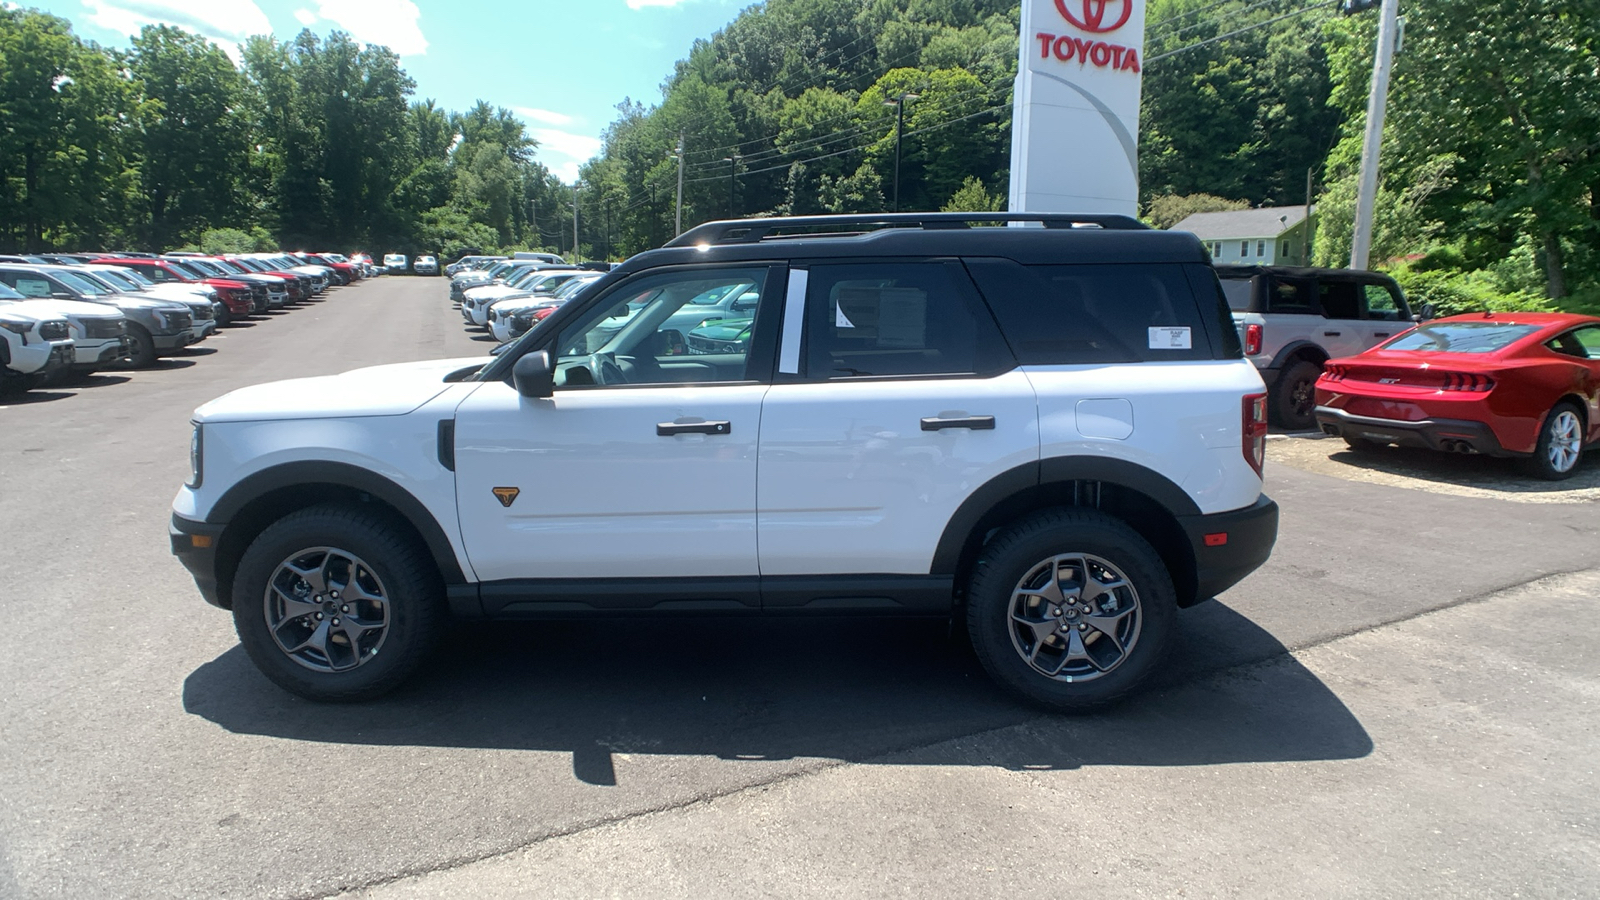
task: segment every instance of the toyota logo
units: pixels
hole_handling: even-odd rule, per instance
[[[1054,0],[1055,5],[1062,16],[1073,25],[1086,32],[1101,33],[1115,31],[1127,22],[1131,15],[1133,0],[1075,0],[1081,7],[1081,19],[1070,10],[1068,4],[1071,0]],[[1113,23],[1106,24],[1106,6],[1111,3],[1120,3],[1120,14]]]

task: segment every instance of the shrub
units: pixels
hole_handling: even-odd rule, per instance
[[[1497,280],[1495,274],[1481,270],[1465,272],[1438,270],[1420,270],[1408,267],[1402,267],[1390,272],[1403,289],[1413,310],[1420,311],[1424,304],[1432,304],[1436,317],[1476,312],[1551,311],[1556,309],[1549,300],[1528,291],[1503,291],[1496,286]]]

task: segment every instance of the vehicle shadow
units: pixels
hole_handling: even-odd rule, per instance
[[[468,336],[470,340],[482,342],[494,342],[498,343],[498,339],[491,333],[487,334],[473,334]]]
[[[20,406],[51,402],[75,396],[73,393],[34,388],[27,391],[6,393],[0,393],[0,406]]]
[[[537,750],[572,754],[574,778],[593,784],[616,784],[611,753],[703,756],[729,760],[834,759],[859,762],[1001,727],[1029,723],[1031,738],[1010,748],[1003,757],[960,749],[961,741],[933,748],[938,763],[1040,769],[1129,764],[1171,766],[1358,758],[1371,752],[1372,740],[1344,704],[1267,633],[1224,605],[1213,603],[1199,617],[1185,612],[1172,667],[1152,689],[1107,712],[1077,719],[1044,714],[1010,700],[989,680],[962,639],[942,621],[729,619],[554,622],[460,626],[436,659],[398,692],[362,705],[320,705],[288,695],[266,681],[237,646],[190,673],[182,690],[185,709],[232,732],[315,742]]]
[[[192,346],[192,345],[184,348],[182,352],[186,356],[205,356],[212,355],[218,352],[217,348],[213,347]]]
[[[168,371],[192,367],[196,365],[196,360],[170,357],[160,357],[151,365],[142,367],[132,370],[143,372],[155,372]]]
[[[1572,476],[1560,481],[1549,481],[1526,474],[1520,469],[1520,460],[1476,455],[1450,454],[1419,448],[1387,447],[1361,451],[1347,450],[1342,442],[1328,442],[1330,461],[1355,468],[1402,477],[1505,493],[1561,493],[1584,488],[1600,488],[1600,453],[1587,453]]]
[[[97,388],[125,383],[132,380],[130,376],[117,374],[97,373],[79,376],[73,376],[65,380],[60,386],[75,388]],[[53,388],[57,385],[49,385]]]
[[[252,321],[244,320],[236,317],[227,324],[220,327],[229,330],[254,328],[259,323]]]

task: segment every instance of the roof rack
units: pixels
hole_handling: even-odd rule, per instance
[[[1145,230],[1149,227],[1129,216],[1108,214],[965,212],[851,214],[715,221],[696,226],[666,243],[664,247],[680,247],[713,244],[755,243],[766,239],[857,235],[876,226],[880,228],[919,228],[929,230],[967,229],[973,223],[1034,223],[1053,229],[1088,227],[1112,230]],[[846,233],[786,233],[797,230],[819,228],[854,229]]]

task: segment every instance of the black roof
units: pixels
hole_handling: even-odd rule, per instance
[[[1351,279],[1387,283],[1393,282],[1392,277],[1378,272],[1345,268],[1282,266],[1238,265],[1215,265],[1214,268],[1219,278],[1228,279],[1246,279],[1257,275],[1270,274],[1291,277]]]
[[[915,256],[1003,257],[1027,264],[1144,263],[1209,263],[1209,255],[1194,234],[1153,230],[1124,216],[986,213],[905,213],[864,216],[857,215],[738,220],[708,223],[686,232],[662,248],[637,254],[619,267],[622,272],[673,264],[712,261],[721,262],[842,259]],[[1036,223],[1045,227],[969,227],[970,222],[997,224],[1014,221]]]

